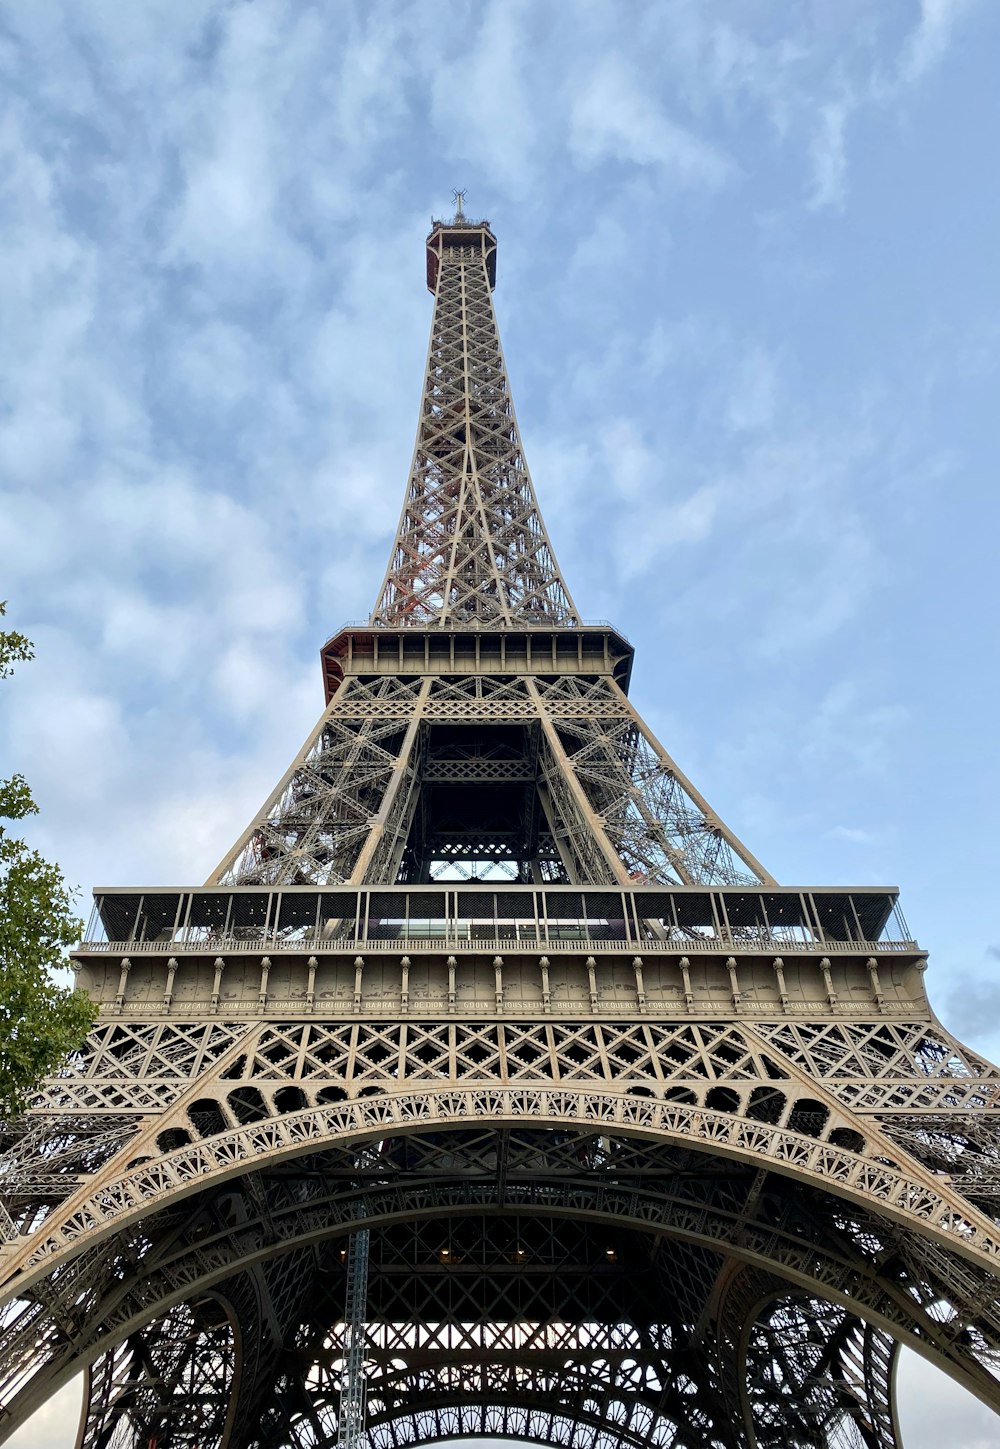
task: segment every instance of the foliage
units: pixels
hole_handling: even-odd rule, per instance
[[[65,952],[80,938],[81,922],[73,915],[71,894],[57,865],[50,863],[0,823],[0,1117],[10,1117],[22,1111],[41,1078],[56,1068],[82,1042],[94,1018],[94,1008],[86,995],[60,985],[51,974],[53,969],[67,966]],[[0,782],[0,822],[15,821],[38,812],[25,778],[16,775]],[[15,664],[33,659],[33,646],[21,633],[0,630],[0,680],[10,675]]]

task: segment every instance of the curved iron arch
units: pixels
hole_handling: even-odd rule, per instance
[[[862,1153],[767,1122],[692,1104],[607,1091],[492,1086],[446,1088],[352,1099],[330,1106],[310,1108],[248,1124],[182,1146],[158,1159],[143,1160],[117,1177],[101,1179],[96,1189],[69,1202],[63,1219],[50,1230],[40,1229],[11,1258],[6,1275],[16,1274],[18,1290],[51,1271],[59,1254],[70,1255],[130,1222],[138,1221],[165,1200],[177,1201],[201,1191],[208,1177],[219,1182],[252,1171],[264,1157],[275,1163],[338,1141],[359,1143],[428,1129],[445,1130],[459,1122],[514,1128],[532,1122],[556,1128],[568,1125],[609,1130],[695,1147],[758,1166],[763,1158],[772,1170],[878,1210],[976,1264],[994,1270],[1000,1259],[1000,1230],[995,1223],[911,1158],[902,1169],[897,1163],[902,1154]]]
[[[675,1199],[625,1186],[589,1181],[581,1171],[580,1180],[543,1183],[507,1200],[502,1211],[551,1212],[565,1216],[626,1223],[643,1232],[656,1232],[725,1250],[729,1256],[779,1272],[784,1280],[835,1299],[942,1362],[943,1367],[986,1401],[996,1404],[996,1386],[975,1363],[972,1353],[939,1333],[904,1288],[882,1279],[845,1232],[840,1253],[732,1212],[727,1214],[691,1199]],[[142,1277],[145,1297],[118,1276],[111,1276],[99,1317],[107,1332],[101,1341],[79,1341],[79,1352],[69,1355],[63,1343],[61,1367],[53,1362],[50,1388],[157,1313],[170,1304],[209,1290],[251,1260],[231,1235],[227,1249],[223,1233],[214,1240],[196,1230],[174,1261],[144,1261]],[[481,1179],[364,1188],[370,1199],[382,1193],[381,1208],[370,1220],[404,1219],[488,1207],[497,1185]],[[350,1231],[360,1221],[347,1200],[353,1195],[340,1190],[322,1201],[292,1206],[284,1214],[285,1241],[273,1240],[256,1254],[259,1261],[299,1243]],[[58,1319],[51,1294],[37,1300],[26,1328],[36,1346],[46,1306],[55,1327]],[[122,1259],[142,1251],[123,1223],[115,1234]],[[52,1284],[58,1289],[67,1270],[69,1294],[84,1275],[73,1275],[74,1260],[66,1261]],[[656,1146],[647,1133],[618,1129],[623,1139]],[[79,1256],[85,1260],[103,1252],[100,1241]],[[714,1157],[714,1142],[700,1143],[705,1158]],[[470,1125],[468,1120],[451,1122],[451,1133]],[[238,1183],[245,1174],[226,1174],[224,1182]],[[282,1219],[271,1214],[272,1233]],[[832,1194],[832,1183],[816,1185]],[[525,1119],[519,1116],[517,1126],[524,1131]],[[262,1223],[253,1224],[258,1239]],[[546,1132],[536,1117],[532,1124]],[[333,1219],[339,1203],[341,1217]]]

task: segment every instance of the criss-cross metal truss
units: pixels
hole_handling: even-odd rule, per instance
[[[637,880],[692,884],[706,882],[758,884],[772,879],[701,797],[645,726],[616,677],[629,653],[607,628],[582,631],[434,636],[351,630],[332,642],[343,654],[343,681],[293,767],[211,879],[228,884],[329,884],[364,881],[431,880],[452,862],[481,863],[507,869],[514,879],[625,884]]]
[[[496,242],[488,224],[470,225],[457,219],[455,225],[436,225],[427,245],[427,279],[435,300],[418,432],[405,500],[387,571],[371,621],[380,625],[455,626],[572,625],[580,621],[561,574],[539,510],[518,431],[491,295],[495,280]]]
[[[370,1230],[364,1226],[351,1234],[347,1252],[344,1365],[340,1389],[338,1420],[338,1449],[357,1449],[365,1443],[364,1424],[366,1389],[364,1373],[365,1329],[370,1258]],[[361,1202],[358,1209],[363,1211],[365,1205]]]
[[[342,630],[322,650],[327,709],[286,776],[205,887],[101,890],[76,967],[101,1014],[88,1043],[0,1140],[0,1441],[74,1374],[87,1375],[78,1449],[330,1449],[347,1442],[392,1449],[469,1436],[516,1438],[566,1449],[899,1449],[893,1370],[902,1343],[1000,1410],[1000,1071],[958,1043],[935,1019],[924,990],[925,954],[909,936],[893,889],[778,887],[652,737],[628,696],[633,651],[612,626],[581,624],[556,565],[522,456],[492,306],[496,243],[487,224],[435,223],[427,248],[435,315],[414,464],[388,574],[369,624]]]
[[[480,871],[488,865],[522,880],[760,883],[772,878],[711,808],[651,733],[626,696],[633,650],[609,625],[582,626],[556,563],[523,456],[492,303],[497,245],[488,224],[436,224],[428,241],[428,281],[435,299],[421,413],[409,483],[385,581],[368,627],[343,629],[322,650],[328,707],[285,777],[212,877],[212,882],[313,884],[430,879],[457,864]]]

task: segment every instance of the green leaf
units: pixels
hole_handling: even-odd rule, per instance
[[[74,914],[72,897],[59,868],[0,825],[0,1117],[10,1118],[24,1111],[42,1078],[58,1069],[67,1057],[81,1046],[96,1016],[96,1007],[86,995],[60,984],[51,973],[69,966],[67,951],[80,939],[82,924]],[[17,820],[38,812],[27,783],[20,774],[0,783],[0,819]],[[0,679],[11,673],[11,664],[33,658],[32,645],[22,634],[0,631]]]

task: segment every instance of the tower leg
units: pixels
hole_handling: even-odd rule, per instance
[[[869,1325],[839,1304],[808,1296],[755,1269],[744,1269],[728,1288],[722,1312],[719,1345],[721,1376],[734,1417],[740,1416],[751,1449],[892,1449],[903,1449],[894,1398],[894,1374],[898,1344],[886,1333]]]
[[[77,1441],[77,1449],[168,1449],[200,1449],[222,1441],[236,1372],[237,1339],[225,1307],[213,1298],[194,1306],[182,1303],[107,1354],[93,1366],[87,1377],[87,1402]]]

